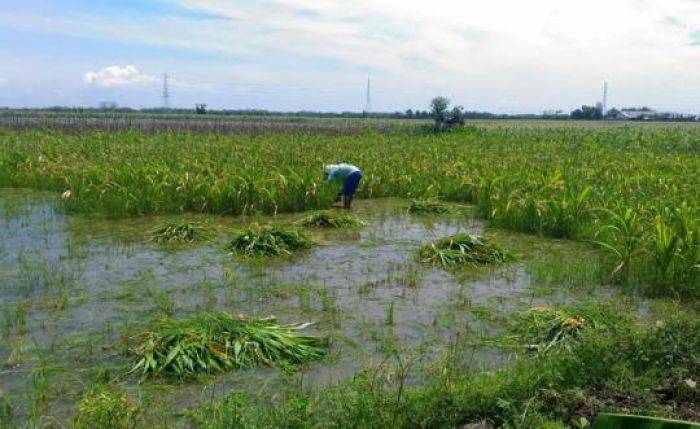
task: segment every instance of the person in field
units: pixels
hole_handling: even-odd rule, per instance
[[[352,198],[358,187],[359,183],[363,176],[361,170],[352,164],[344,163],[339,164],[332,164],[325,166],[325,180],[330,184],[336,182],[342,183],[336,202],[340,201],[345,209],[351,209]]]

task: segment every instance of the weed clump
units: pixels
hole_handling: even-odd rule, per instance
[[[310,324],[278,325],[273,317],[261,319],[247,318],[223,312],[211,312],[180,320],[163,319],[158,322],[155,328],[138,336],[141,340],[140,345],[132,350],[139,360],[130,372],[141,372],[144,377],[158,375],[173,376],[180,379],[190,377],[200,373],[210,373],[243,368],[251,368],[262,364],[286,368],[309,361],[321,358],[325,353],[323,338],[300,332]]]
[[[303,231],[293,228],[274,225],[266,225],[262,226],[254,224],[245,229],[235,231],[235,237],[226,248],[231,255],[254,256],[274,256],[289,255],[296,251],[305,249],[313,246],[313,241]]]
[[[407,211],[412,214],[417,214],[434,215],[445,214],[451,212],[452,210],[449,206],[435,199],[417,200],[415,199],[411,201]]]
[[[365,223],[350,214],[329,210],[320,210],[312,213],[296,222],[297,225],[307,227],[339,228],[348,227],[363,226]]]
[[[76,428],[130,428],[135,427],[135,419],[138,412],[138,408],[127,396],[124,392],[116,392],[105,386],[97,386],[83,396],[78,405],[78,416],[76,420]]]
[[[421,248],[419,255],[422,262],[431,264],[440,265],[446,268],[454,268],[465,265],[471,266],[497,264],[513,259],[513,257],[484,238],[466,233],[462,233],[436,240]]]
[[[170,220],[161,223],[149,231],[149,240],[153,242],[164,244],[186,244],[206,239],[211,236],[211,230],[208,224],[200,222],[188,220],[184,220],[174,221]]]

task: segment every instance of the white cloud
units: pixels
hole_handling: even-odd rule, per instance
[[[137,68],[132,65],[121,66],[117,65],[113,65],[101,69],[97,71],[90,71],[85,73],[83,79],[84,83],[101,87],[112,87],[150,83],[155,81],[155,77],[140,72]]]

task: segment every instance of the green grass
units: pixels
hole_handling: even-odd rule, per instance
[[[309,248],[314,244],[311,238],[303,231],[292,227],[288,227],[277,225],[262,225],[254,224],[246,228],[234,231],[234,237],[226,248],[232,255],[251,256],[277,256],[290,255],[297,251]]]
[[[337,228],[341,228],[363,226],[364,222],[358,219],[354,216],[350,214],[332,210],[320,210],[312,213],[298,220],[295,224],[300,226],[307,227]]]
[[[163,319],[157,322],[152,330],[146,331],[136,337],[139,343],[132,351],[138,361],[131,371],[147,376],[171,376],[179,378],[186,378],[201,373],[211,373],[243,368],[250,368],[260,365],[277,366],[286,368],[320,358],[325,354],[322,338],[301,332],[310,324],[284,325],[277,324],[274,318],[256,319],[233,315],[223,312],[211,312],[197,315],[188,319]]]
[[[428,264],[439,265],[446,268],[457,268],[467,266],[474,266],[498,264],[512,259],[512,256],[505,252],[485,238],[465,233],[461,233],[436,240],[426,245],[420,249],[419,256],[421,261]]]
[[[175,220],[173,221],[166,221],[162,222],[148,232],[149,240],[161,244],[186,244],[208,239],[211,235],[211,228],[206,224],[201,222],[188,220]]]

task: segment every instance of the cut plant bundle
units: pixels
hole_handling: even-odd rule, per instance
[[[313,245],[313,241],[302,231],[295,228],[286,227],[275,225],[266,225],[262,226],[254,224],[245,229],[235,231],[235,237],[228,245],[226,249],[233,255],[254,256],[274,256],[287,255],[291,254],[295,251],[306,249]]]
[[[443,214],[448,213],[452,211],[450,207],[444,203],[440,201],[435,199],[419,200],[413,199],[410,204],[407,211],[412,214]]]
[[[331,210],[320,210],[312,213],[302,218],[296,222],[297,225],[307,227],[313,227],[336,228],[348,227],[363,226],[365,222],[363,222],[352,215]]]
[[[196,221],[182,220],[177,221],[164,221],[149,231],[149,240],[153,242],[165,244],[190,243],[201,240],[205,240],[211,236],[211,230],[208,224]]]
[[[601,308],[587,307],[573,307],[557,309],[550,307],[534,307],[515,315],[510,322],[510,331],[517,342],[532,350],[547,351],[556,346],[567,344],[579,337],[583,331],[590,329],[602,329],[620,323],[620,318],[613,316],[611,312]]]
[[[467,233],[461,233],[455,235],[436,240],[421,248],[419,256],[422,262],[439,265],[448,268],[454,268],[465,265],[472,266],[495,264],[501,263],[512,259],[512,256],[491,243],[487,239]]]
[[[320,337],[301,332],[310,323],[286,325],[278,325],[274,317],[258,319],[234,315],[224,312],[211,312],[180,320],[164,319],[157,322],[155,328],[137,336],[141,344],[131,350],[138,360],[131,372],[139,372],[146,376],[164,375],[185,378],[201,373],[210,373],[265,365],[285,368],[321,358],[325,353],[324,340]]]

